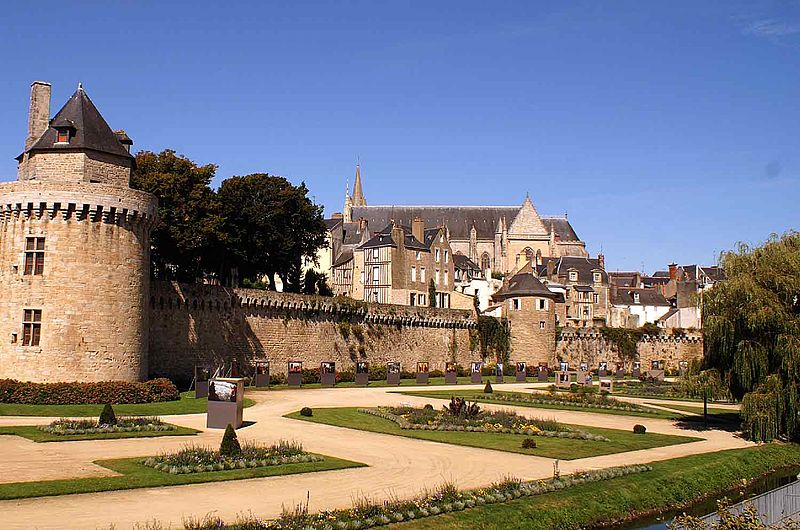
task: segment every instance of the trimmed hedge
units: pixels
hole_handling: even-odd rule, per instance
[[[172,401],[181,399],[176,386],[168,379],[160,378],[141,383],[136,382],[111,381],[83,383],[78,382],[44,383],[22,382],[9,379],[0,380],[0,403],[34,404],[45,405],[80,404],[129,404]]]

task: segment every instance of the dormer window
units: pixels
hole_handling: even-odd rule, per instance
[[[54,120],[50,124],[56,131],[56,143],[68,143],[76,130],[74,123],[70,120],[61,117]]]
[[[600,283],[601,281],[601,273],[597,272],[594,272],[593,275],[593,279],[594,283]]]
[[[634,303],[638,304],[640,300],[639,295],[639,293],[633,293],[633,299]]]
[[[569,281],[574,282],[576,282],[578,279],[578,275],[577,271],[569,271]]]
[[[65,129],[61,129],[57,130],[57,143],[68,143],[70,135],[69,134],[69,129],[63,128]]]

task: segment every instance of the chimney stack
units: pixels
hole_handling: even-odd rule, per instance
[[[51,84],[41,81],[34,81],[31,86],[31,93],[28,124],[28,132],[25,143],[25,152],[42,136],[49,126],[50,114],[50,110]]]
[[[675,263],[670,263],[669,266],[669,276],[670,280],[676,280],[677,272],[677,264]]]
[[[398,251],[403,251],[405,248],[405,234],[403,228],[399,225],[393,224],[391,231],[391,237],[394,243],[396,244]]]
[[[547,262],[547,278],[551,280],[551,281],[555,279],[554,277],[555,271],[555,263],[554,261],[551,257]]]
[[[603,253],[599,253],[597,258],[598,260],[598,267],[601,269],[605,270],[605,266],[604,255]]]
[[[423,219],[417,217],[412,220],[412,235],[419,241],[423,243],[425,242],[424,239],[425,224]]]

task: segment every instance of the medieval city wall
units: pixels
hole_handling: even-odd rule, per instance
[[[590,330],[588,331],[563,331],[556,347],[556,361],[561,360],[569,362],[571,366],[577,366],[582,362],[587,362],[594,370],[602,360],[608,362],[609,369],[613,370],[617,363],[621,363],[629,372],[632,368],[632,363],[636,360],[640,361],[643,370],[649,369],[651,361],[657,360],[664,363],[666,371],[678,371],[680,361],[689,361],[703,358],[703,338],[699,332],[676,335],[669,334],[654,336],[645,335],[637,344],[637,358],[628,358],[620,355],[617,345],[603,336],[599,331]]]
[[[417,361],[429,361],[432,369],[443,369],[445,362],[453,360],[465,366],[478,355],[470,350],[470,330],[476,326],[473,312],[465,311],[366,303],[337,298],[329,298],[246,289],[231,289],[218,286],[153,282],[150,303],[149,364],[150,376],[164,376],[179,381],[191,380],[195,364],[229,368],[234,364],[244,370],[258,360],[270,360],[272,373],[286,373],[288,361],[304,361],[304,368],[318,368],[322,361],[335,361],[339,371],[353,371],[355,361],[366,361],[378,364],[400,361],[403,370],[414,371]]]

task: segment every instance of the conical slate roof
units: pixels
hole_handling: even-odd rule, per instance
[[[67,102],[50,122],[50,126],[44,133],[30,148],[27,152],[31,153],[39,151],[60,151],[91,150],[127,158],[133,158],[104,119],[83,89],[80,86]],[[74,133],[68,144],[62,143],[57,143],[57,132],[55,127],[73,127]]]

